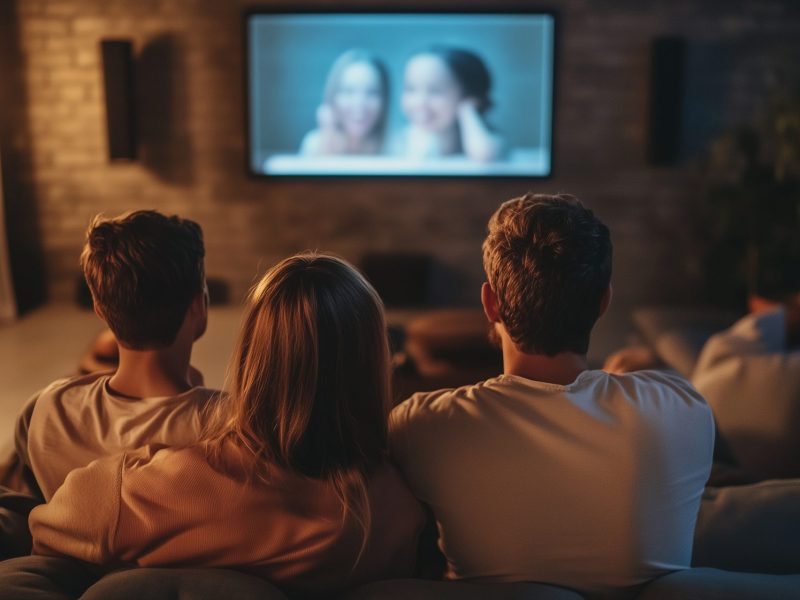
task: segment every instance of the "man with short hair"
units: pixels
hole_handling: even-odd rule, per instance
[[[663,573],[690,567],[693,533],[702,491],[710,470],[714,436],[713,419],[705,400],[684,380],[674,374],[648,371],[619,376],[588,368],[586,356],[592,327],[610,304],[612,247],[608,229],[573,196],[528,195],[505,202],[492,216],[483,249],[487,281],[482,288],[482,302],[495,339],[502,345],[504,374],[472,386],[413,395],[392,412],[390,424],[392,454],[415,494],[430,506],[436,518],[449,579],[503,582],[532,581],[556,584],[601,597],[634,588]]]
[[[115,372],[90,374],[57,381],[35,395],[26,406],[17,422],[16,448],[21,460],[30,470],[45,500],[49,500],[71,470],[85,466],[98,457],[149,444],[182,445],[197,440],[216,391],[202,387],[202,376],[189,365],[193,343],[205,332],[208,313],[208,299],[204,270],[204,245],[201,227],[193,221],[144,209],[111,219],[96,216],[87,232],[81,262],[97,315],[107,323],[119,345],[119,366]]]

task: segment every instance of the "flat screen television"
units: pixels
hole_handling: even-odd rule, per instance
[[[551,173],[555,16],[545,12],[309,12],[264,10],[246,15],[248,160],[251,173],[271,176],[348,175],[545,177]]]

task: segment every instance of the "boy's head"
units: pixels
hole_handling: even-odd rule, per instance
[[[483,260],[488,282],[494,297],[496,313],[517,348],[524,353],[553,356],[561,352],[586,353],[592,328],[607,304],[612,266],[612,247],[608,228],[575,198],[568,195],[527,195],[503,203],[489,220],[488,235],[483,244]]]
[[[115,218],[95,217],[87,230],[86,241],[81,256],[81,265],[98,314],[105,320],[121,345],[134,350],[148,350],[168,347],[174,342],[190,307],[205,291],[203,234],[200,226],[195,222],[175,216],[168,217],[150,209],[131,212]],[[195,336],[201,335],[206,323],[203,315]]]

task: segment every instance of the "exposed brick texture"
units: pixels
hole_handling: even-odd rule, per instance
[[[208,274],[228,279],[235,299],[245,293],[256,273],[289,253],[308,248],[330,249],[356,262],[365,251],[396,249],[431,252],[442,274],[435,288],[436,303],[475,303],[481,279],[480,246],[488,216],[500,201],[526,191],[569,191],[584,199],[611,227],[616,247],[616,286],[617,312],[646,301],[688,301],[697,299],[699,270],[685,224],[701,192],[695,159],[691,156],[678,168],[651,168],[645,162],[650,42],[657,35],[687,35],[691,50],[748,43],[751,51],[733,61],[725,77],[711,73],[711,89],[719,104],[705,110],[718,116],[720,125],[751,119],[760,106],[776,40],[800,39],[800,5],[793,0],[693,1],[634,0],[607,2],[567,0],[548,3],[560,13],[559,61],[556,77],[555,176],[548,180],[254,180],[245,175],[242,13],[251,3],[236,0],[2,0],[9,5],[0,33],[13,34],[19,51],[8,78],[23,87],[12,97],[23,100],[6,107],[3,156],[14,167],[11,203],[31,205],[29,228],[39,232],[49,297],[64,298],[72,295],[83,231],[92,214],[147,206],[197,219],[207,232]],[[133,39],[142,68],[140,97],[142,141],[141,160],[127,165],[107,163],[99,39],[114,37]]]

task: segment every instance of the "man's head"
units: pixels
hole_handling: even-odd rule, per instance
[[[105,320],[122,346],[136,350],[163,349],[173,344],[190,310],[197,312],[193,335],[198,338],[205,329],[205,303],[204,248],[202,231],[198,223],[175,216],[167,217],[154,210],[134,211],[115,218],[95,217],[87,230],[85,245],[81,255],[81,263],[98,315]]]
[[[489,220],[488,235],[483,244],[483,260],[488,282],[491,307],[487,305],[487,314],[501,322],[517,349],[528,354],[543,354],[551,356],[564,352],[583,354],[587,353],[591,329],[610,301],[610,281],[612,266],[612,247],[608,228],[575,198],[568,195],[527,195],[503,203]],[[488,301],[484,292],[484,305]]]

